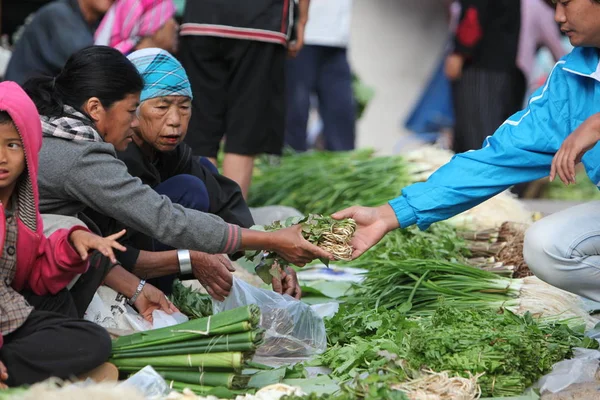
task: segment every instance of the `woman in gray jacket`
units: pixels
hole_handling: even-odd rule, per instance
[[[116,50],[102,46],[94,46],[82,50],[74,54],[55,78],[41,78],[29,81],[26,85],[26,90],[36,105],[41,116],[44,139],[40,157],[39,183],[42,213],[75,216],[88,207],[172,247],[196,250],[213,254],[231,254],[241,250],[252,249],[274,251],[291,263],[302,266],[316,258],[331,258],[330,254],[304,240],[299,226],[271,233],[248,230],[224,222],[220,217],[185,208],[172,202],[129,174],[125,164],[117,159],[115,150],[124,150],[132,140],[133,129],[138,123],[135,115],[143,83],[136,69],[126,57]],[[283,283],[297,285],[297,282],[286,281]]]

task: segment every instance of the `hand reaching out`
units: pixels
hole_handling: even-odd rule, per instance
[[[393,210],[388,204],[378,207],[370,207],[354,206],[338,212],[332,215],[332,218],[339,220],[347,218],[351,218],[355,220],[357,227],[351,243],[350,243],[354,249],[351,259],[355,259],[376,244],[390,231],[400,226]]]
[[[150,322],[153,322],[152,313],[156,310],[161,310],[169,314],[179,311],[167,298],[163,292],[150,284],[146,283],[134,304],[139,314],[145,319]]]
[[[301,267],[318,258],[322,258],[332,260],[334,259],[331,254],[317,246],[307,241],[302,235],[302,225],[295,225],[288,228],[281,229],[270,233],[273,238],[273,250],[281,257],[290,263]]]
[[[123,230],[117,233],[104,238],[94,234],[86,230],[75,230],[70,235],[69,239],[73,246],[81,256],[82,260],[86,260],[90,251],[97,250],[102,254],[111,260],[112,263],[118,263],[113,250],[114,249],[122,251],[127,251],[124,246],[117,242],[117,239],[121,238],[127,231]]]
[[[5,382],[7,381],[8,377],[8,371],[6,367],[2,361],[0,361],[0,390],[3,389],[7,389],[8,387]]]

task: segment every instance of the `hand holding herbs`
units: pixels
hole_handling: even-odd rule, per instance
[[[370,207],[354,206],[336,213],[332,217],[337,220],[349,219],[355,222],[354,227],[355,233],[351,243],[354,249],[352,253],[344,260],[351,260],[356,258],[375,245],[390,231],[399,227],[397,218],[391,206],[387,204],[377,207]]]
[[[284,221],[277,221],[270,225],[262,227],[258,226],[253,229],[269,232],[276,232],[281,235],[286,234],[292,229],[300,234],[304,241],[308,241],[311,246],[318,248],[321,254],[320,259],[327,266],[330,259],[339,260],[351,260],[353,249],[350,243],[355,232],[356,224],[352,219],[335,220],[330,217],[312,214],[304,218],[296,217],[289,218]],[[269,252],[255,251],[246,254],[246,258],[252,261],[263,253],[263,257],[256,271],[266,284],[271,283],[273,277],[280,278],[281,270],[290,264],[287,257],[281,251]],[[296,263],[296,265],[302,266],[306,263]]]

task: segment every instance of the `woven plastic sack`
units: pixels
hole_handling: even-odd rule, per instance
[[[256,355],[263,357],[307,357],[324,352],[327,344],[325,326],[323,320],[312,310],[310,306],[287,295],[282,295],[272,291],[256,288],[245,282],[234,277],[232,289],[229,296],[222,302],[213,301],[213,312],[216,313],[255,303],[261,309],[261,319],[260,326],[266,331],[264,342],[256,351]]]

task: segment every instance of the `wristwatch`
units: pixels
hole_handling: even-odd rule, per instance
[[[177,253],[178,258],[179,262],[180,275],[188,275],[192,274],[192,265],[190,251],[188,250],[178,250]]]
[[[141,293],[146,283],[147,282],[143,279],[141,279],[139,283],[135,293],[134,294],[128,301],[128,302],[130,305],[134,305],[135,302]]]

